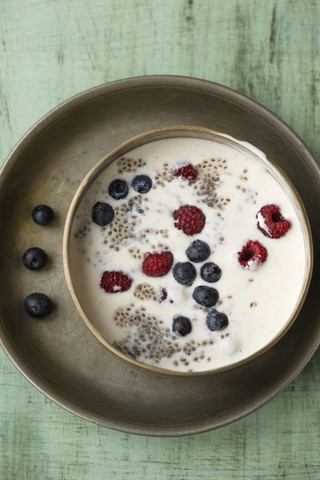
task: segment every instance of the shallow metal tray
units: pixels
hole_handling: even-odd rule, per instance
[[[174,436],[198,433],[220,427],[237,420],[259,408],[283,390],[305,366],[320,343],[320,324],[319,319],[320,297],[317,292],[319,256],[315,248],[314,275],[306,302],[294,325],[279,343],[259,358],[233,370],[212,375],[187,378],[168,377],[133,367],[117,358],[104,349],[86,328],[73,305],[64,280],[62,261],[62,236],[65,217],[72,197],[83,176],[103,155],[123,141],[139,133],[155,128],[173,125],[198,125],[222,131],[250,142],[260,148],[284,170],[297,188],[309,215],[315,245],[319,244],[320,226],[318,215],[320,191],[320,173],[319,166],[303,143],[289,127],[264,107],[234,91],[213,83],[191,78],[170,76],[153,76],[121,80],[92,89],[74,97],[50,112],[27,133],[12,152],[1,171],[0,180],[0,247],[2,267],[0,271],[0,337],[2,346],[21,373],[45,395],[66,409],[92,422],[124,432],[160,436]],[[54,312],[46,320],[34,320],[26,315],[23,308],[23,298],[32,291],[41,291],[50,295],[55,304]],[[22,266],[21,255],[31,245],[45,248],[50,260],[44,271],[30,272]],[[52,206],[56,214],[54,222],[45,228],[33,223],[30,216],[32,208],[41,202]]]

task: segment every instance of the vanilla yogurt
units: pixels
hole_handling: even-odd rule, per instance
[[[212,370],[243,360],[263,348],[280,333],[295,309],[302,290],[306,272],[306,257],[303,231],[292,201],[267,166],[265,155],[251,145],[233,140],[228,146],[228,137],[222,135],[219,141],[180,137],[154,141],[134,149],[110,164],[89,187],[77,210],[70,236],[69,258],[72,280],[83,310],[93,326],[115,348],[139,362],[166,369],[183,372]],[[210,246],[210,256],[203,262],[194,264],[197,274],[191,286],[183,286],[175,280],[171,270],[162,277],[149,277],[142,272],[142,263],[147,253],[169,251],[173,254],[174,262],[187,262],[186,249],[197,238]],[[263,205],[276,204],[285,218],[291,222],[291,227],[283,237],[276,239],[266,237],[257,227],[257,215]],[[172,213],[184,205],[199,207],[205,216],[205,226],[199,234],[191,236],[176,228]],[[267,261],[243,268],[238,261],[238,253],[247,240],[259,241],[267,251]],[[104,271],[122,271],[134,281],[128,291],[107,293],[99,286]],[[219,300],[213,308],[202,307],[193,298],[193,290],[200,285],[211,286],[219,292]],[[92,208],[98,202],[105,202],[113,207],[115,215],[111,223],[103,228],[92,222]],[[214,308],[228,317],[228,326],[220,331],[210,331],[206,324],[206,316]],[[222,270],[221,279],[211,284],[204,282],[200,275],[201,265],[213,261]],[[125,199],[116,200],[108,194],[109,184],[116,179],[123,179],[129,184],[129,192]],[[191,332],[183,337],[172,332],[173,319],[178,316],[188,317],[192,326]],[[150,177],[153,183],[152,187],[146,194],[139,194],[132,187],[133,177],[144,174]],[[198,173],[197,179],[191,182],[173,173],[186,164],[192,164]]]

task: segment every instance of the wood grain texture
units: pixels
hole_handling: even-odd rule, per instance
[[[157,74],[187,75],[214,81],[231,87],[257,100],[281,117],[299,134],[316,156],[320,155],[319,114],[320,84],[320,2],[313,0],[148,0],[0,0],[0,165],[28,128],[58,103],[87,88],[121,78],[140,75]],[[46,398],[25,380],[1,351],[0,360],[0,479],[20,480],[133,479],[163,480],[226,479],[261,479],[320,480],[320,355],[319,351],[292,384],[273,401],[248,417],[222,429],[201,435],[171,439],[139,437],[111,431],[88,423],[61,409]]]

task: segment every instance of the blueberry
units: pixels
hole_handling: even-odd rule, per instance
[[[23,263],[25,267],[31,270],[38,270],[44,267],[46,263],[47,257],[45,251],[38,247],[31,247],[24,252],[22,259]]]
[[[221,278],[221,274],[222,274],[221,270],[216,264],[212,262],[208,262],[201,266],[200,273],[202,279],[207,282],[212,283],[216,282]]]
[[[176,281],[182,285],[191,286],[194,281],[196,277],[196,270],[194,266],[189,262],[179,262],[174,265],[173,270],[173,275]]]
[[[194,291],[193,294],[193,298],[196,302],[202,306],[206,307],[210,307],[214,306],[217,302],[219,298],[219,295],[217,290],[211,287],[205,286],[197,286]]]
[[[184,336],[190,333],[192,329],[192,326],[190,320],[186,317],[182,316],[181,316],[174,318],[172,326],[172,331],[182,336]]]
[[[134,190],[141,194],[147,193],[151,188],[153,183],[150,177],[146,175],[139,175],[133,178],[132,185],[134,189]]]
[[[24,305],[26,312],[31,316],[37,318],[44,318],[51,313],[53,307],[51,299],[46,295],[42,293],[34,293],[29,295],[25,298]]]
[[[107,225],[113,220],[114,216],[114,210],[109,204],[101,202],[98,202],[93,206],[92,211],[92,221],[98,225],[101,226],[105,226]]]
[[[214,310],[210,312],[207,314],[206,324],[210,331],[217,331],[222,330],[227,327],[229,323],[227,315],[223,313]]]
[[[39,225],[44,226],[48,224],[53,220],[54,214],[52,208],[46,205],[38,205],[32,210],[32,214],[31,214],[33,221]]]
[[[126,181],[121,179],[115,179],[110,183],[108,191],[110,196],[115,199],[118,200],[123,199],[127,196],[129,191],[129,187]]]
[[[190,244],[186,251],[186,254],[189,260],[193,262],[201,262],[207,259],[210,255],[210,248],[208,244],[200,240],[196,240]]]

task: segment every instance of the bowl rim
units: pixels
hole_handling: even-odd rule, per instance
[[[242,139],[211,128],[188,125],[173,125],[149,130],[129,138],[105,154],[87,173],[79,185],[73,197],[68,210],[63,231],[62,251],[64,274],[68,289],[74,304],[82,320],[90,331],[102,345],[119,358],[135,367],[161,374],[180,377],[201,376],[224,372],[241,366],[255,359],[273,347],[289,330],[298,316],[305,301],[312,278],[314,257],[311,227],[305,207],[296,189],[287,174],[271,159],[263,154],[264,160],[258,153],[262,153],[258,148]],[[209,370],[186,372],[167,369],[144,363],[130,357],[116,349],[99,331],[91,322],[87,316],[78,297],[73,283],[69,259],[69,252],[70,238],[73,220],[77,209],[89,186],[107,166],[121,156],[142,145],[167,138],[178,138],[180,137],[205,139],[220,138],[228,139],[229,143],[234,147],[247,152],[263,161],[273,175],[287,193],[289,192],[294,209],[301,213],[300,222],[302,226],[306,259],[306,266],[304,280],[295,307],[290,316],[277,335],[262,347],[250,355],[238,361]]]

